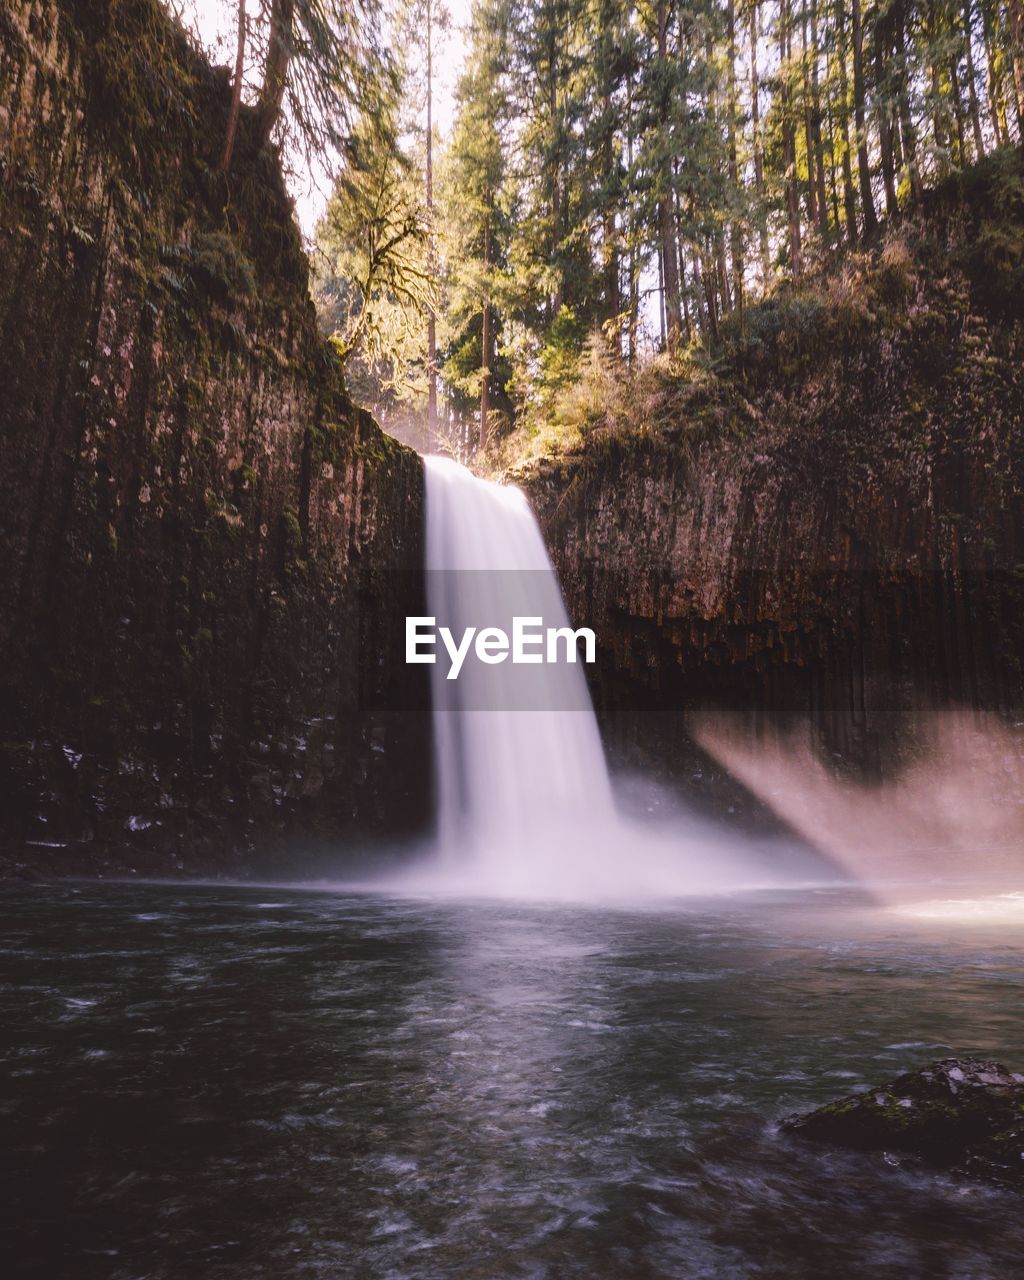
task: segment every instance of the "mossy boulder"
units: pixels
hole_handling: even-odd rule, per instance
[[[805,1115],[790,1118],[781,1126],[785,1132],[816,1142],[865,1151],[883,1151],[913,1154],[942,1167],[959,1169],[1013,1184],[1024,1190],[1024,1075],[1013,1073],[997,1061],[967,1057],[939,1060],[886,1084],[844,1098]]]
[[[978,1144],[972,1149],[964,1164],[964,1172],[989,1180],[1024,1189],[1024,1120]]]

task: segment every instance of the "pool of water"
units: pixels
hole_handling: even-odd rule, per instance
[[[1014,1195],[878,1158],[803,1148],[776,1132],[778,1119],[945,1054],[975,1052],[1024,1068],[1024,947],[1019,931],[886,916],[836,890],[689,903],[652,912],[242,887],[60,884],[2,887],[2,1208],[6,1253],[19,1276],[170,1280],[544,1278],[687,1280],[691,1277],[1008,1277],[1022,1273],[1024,1215]]]

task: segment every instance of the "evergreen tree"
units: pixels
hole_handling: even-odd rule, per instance
[[[343,364],[359,355],[364,371],[377,369],[381,384],[392,391],[409,382],[408,366],[418,359],[416,336],[422,316],[434,305],[433,285],[427,254],[427,225],[423,200],[412,163],[400,146],[397,127],[398,101],[393,94],[362,115],[345,145],[345,160],[335,190],[318,231],[314,283],[324,316]],[[381,390],[371,398],[380,401]]]
[[[490,438],[496,376],[495,358],[501,327],[498,305],[507,246],[508,220],[506,214],[506,135],[509,107],[505,85],[509,12],[504,0],[478,0],[473,9],[469,53],[457,91],[458,113],[446,164],[443,198],[444,255],[446,259],[451,333],[445,361],[446,377],[464,401],[474,394],[478,403],[477,444],[482,447]],[[502,385],[500,399],[505,402],[505,389]]]
[[[403,46],[420,51],[421,88],[404,60],[408,124],[379,122],[360,144],[379,177],[387,145],[407,157],[393,172],[417,230],[401,240],[415,259],[415,289],[402,293],[412,257],[371,281],[355,245],[355,215],[367,193],[348,188],[346,282],[359,341],[382,356],[383,315],[434,299],[406,351],[407,381],[421,384],[431,435],[438,421],[435,385],[441,378],[450,412],[484,445],[512,415],[543,415],[587,368],[638,367],[646,341],[675,352],[688,342],[715,344],[726,322],[743,331],[750,303],[825,255],[873,241],[883,216],[895,220],[921,199],[927,184],[1021,138],[1022,0],[647,0],[475,0],[453,132],[435,172],[432,83],[435,23],[444,15],[439,0],[405,0]],[[294,0],[294,19],[308,11],[314,0]],[[399,146],[406,134],[423,144]]]

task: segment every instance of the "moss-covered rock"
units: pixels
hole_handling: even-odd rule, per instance
[[[1024,1121],[1018,1121],[1007,1128],[974,1144],[963,1163],[964,1171],[975,1176],[1024,1190]]]
[[[1024,1188],[1024,1075],[1014,1074],[997,1061],[967,1057],[940,1060],[886,1084],[847,1097],[784,1122],[782,1131],[807,1140],[859,1150],[910,1153],[941,1166],[960,1168]]]

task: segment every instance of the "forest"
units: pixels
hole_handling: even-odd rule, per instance
[[[550,451],[599,409],[593,399],[635,395],[638,377],[680,373],[679,355],[750,340],[749,310],[765,298],[793,296],[803,279],[878,241],[879,228],[912,214],[926,189],[999,149],[1019,146],[1024,105],[1024,22],[1020,0],[780,0],[701,0],[688,4],[555,0],[474,0],[450,137],[441,137],[434,120],[432,85],[449,37],[449,15],[437,0],[421,0],[385,17],[403,30],[386,91],[356,116],[335,193],[316,236],[316,293],[323,323],[340,347],[355,391],[396,430],[429,447],[506,466],[529,450]]]

